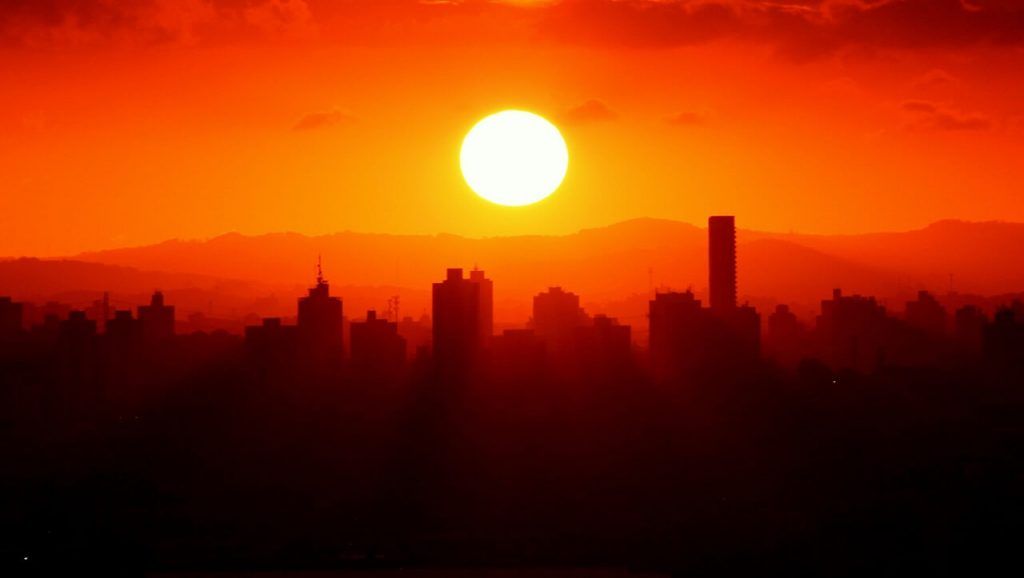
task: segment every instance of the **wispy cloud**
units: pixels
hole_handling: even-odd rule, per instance
[[[297,121],[293,128],[296,131],[310,131],[345,124],[349,124],[355,121],[355,117],[349,113],[336,109],[329,109],[331,110],[312,112],[307,114]]]
[[[5,0],[0,15],[0,42],[55,43],[138,41],[232,42],[245,38],[288,37],[317,38],[329,42],[420,39],[435,42],[490,42],[517,38],[523,41],[658,48],[701,44],[725,38],[773,45],[782,53],[805,59],[853,46],[878,49],[953,48],[982,44],[1024,47],[1024,3],[1017,0],[682,0],[565,0],[555,1],[419,0],[355,1],[293,0],[139,0],[127,3],[108,0]]]
[[[691,126],[702,125],[706,123],[708,118],[708,114],[703,112],[691,111],[680,111],[670,115],[665,118],[666,122],[671,125],[684,126]]]
[[[959,111],[944,105],[922,100],[912,100],[902,103],[902,109],[912,117],[906,126],[912,130],[967,131],[979,131],[992,129],[993,120],[988,116],[980,113]]]
[[[619,115],[605,103],[596,99],[591,99],[581,104],[573,107],[564,112],[560,118],[563,123],[573,125],[577,125],[611,121],[617,119]]]

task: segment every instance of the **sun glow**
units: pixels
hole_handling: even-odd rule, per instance
[[[497,204],[509,206],[522,206],[538,202],[553,193],[562,183],[568,168],[568,150],[565,142],[557,128],[541,116],[528,112],[516,110],[507,110],[486,117],[474,126],[464,139],[461,151],[461,167],[464,178],[472,190],[485,199]]]

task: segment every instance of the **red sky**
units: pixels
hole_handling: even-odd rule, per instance
[[[568,232],[645,215],[701,223],[711,213],[737,213],[743,228],[821,233],[910,229],[942,218],[1024,220],[1020,196],[1024,161],[1024,4],[1010,0],[842,0],[775,2],[748,0],[578,1],[244,0],[6,0],[0,13],[0,195],[0,255],[57,255],[178,238],[290,230],[313,234],[345,230],[403,233],[447,232],[475,236]],[[514,210],[487,204],[466,188],[458,171],[458,146],[467,129],[482,116],[508,106],[536,111],[558,123],[569,142],[572,166],[562,190],[538,205]]]

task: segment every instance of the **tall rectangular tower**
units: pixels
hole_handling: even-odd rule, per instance
[[[470,281],[479,286],[480,312],[479,317],[481,337],[485,343],[490,339],[493,334],[493,281],[485,277],[484,271],[474,268],[470,273]]]
[[[138,306],[138,319],[141,326],[143,337],[148,340],[165,340],[174,336],[175,328],[175,307],[165,305],[164,296],[159,290],[152,294],[150,305]]]
[[[324,278],[318,262],[318,273],[315,287],[308,289],[308,295],[298,299],[297,331],[308,354],[325,361],[337,361],[342,358],[344,345],[343,326],[343,303],[341,299],[331,296],[329,283]]]
[[[481,289],[486,286],[477,280],[468,279],[463,276],[463,270],[458,268],[449,268],[445,281],[433,284],[432,291],[433,343],[434,359],[445,371],[453,370],[458,371],[466,370],[477,357],[482,347],[484,330],[481,315],[484,309],[481,304]]]
[[[714,311],[724,312],[735,310],[737,302],[736,245],[735,222],[734,216],[710,216],[708,223],[709,245],[709,280],[710,308]]]

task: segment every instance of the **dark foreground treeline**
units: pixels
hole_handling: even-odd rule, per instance
[[[654,384],[632,365],[598,373],[483,367],[469,376],[438,376],[427,359],[402,370],[317,369],[302,363],[271,365],[249,358],[235,337],[194,335],[153,351],[79,353],[7,352],[0,361],[2,574],[82,574],[92,567],[107,576],[157,570],[321,569],[418,567],[623,566],[689,576],[722,575],[1020,575],[1019,543],[1024,533],[1024,380],[1019,369],[983,363],[940,370],[884,370],[872,376],[838,375],[810,362],[791,374],[767,366],[736,368]]]

